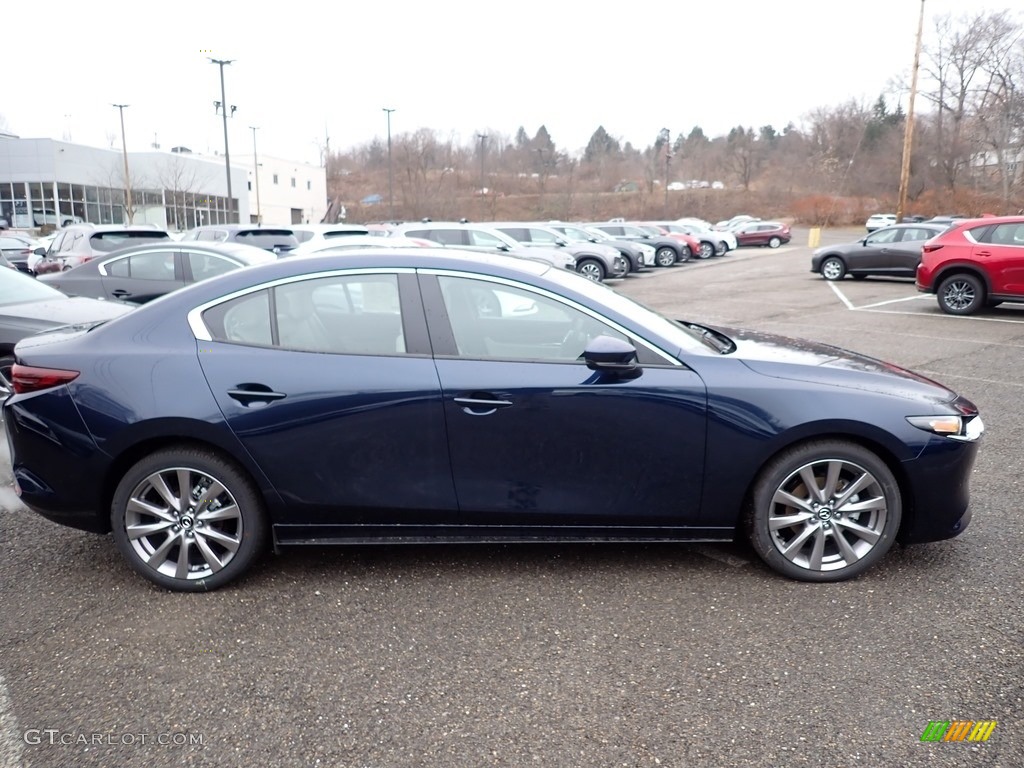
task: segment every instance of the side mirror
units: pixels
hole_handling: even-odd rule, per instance
[[[564,247],[568,245],[568,241],[563,239],[557,239],[555,242],[558,247]]]
[[[45,256],[47,251],[44,247],[38,247],[33,250],[33,255]]]
[[[508,252],[512,249],[506,244],[502,243],[496,246],[497,250],[505,252]]]
[[[636,349],[626,341],[605,335],[601,335],[591,340],[584,349],[583,356],[588,368],[603,373],[609,373],[625,378],[637,378],[643,370],[639,367]]]

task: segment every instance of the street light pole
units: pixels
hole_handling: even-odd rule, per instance
[[[262,219],[260,199],[259,173],[258,168],[259,168],[256,143],[256,132],[259,128],[255,126],[249,126],[253,133],[253,165],[255,182],[257,209],[257,224],[262,226]]]
[[[387,118],[387,135],[388,157],[388,181],[389,203],[389,218],[394,222],[393,191],[393,178],[392,155],[391,120],[391,114],[397,109],[389,108],[381,108],[386,112]]]
[[[227,182],[228,215],[229,223],[231,221],[234,205],[232,191],[230,160],[228,137],[227,118],[227,106],[225,89],[224,70],[224,65],[230,65],[235,60],[221,60],[209,58],[211,62],[219,65],[220,71],[220,79],[222,94],[222,99],[220,104],[223,121],[226,172]],[[232,107],[232,113],[236,110]]]
[[[483,190],[486,188],[485,181],[485,142],[488,137],[488,134],[479,134],[478,132],[477,136],[480,140],[480,165],[481,169],[480,174],[480,186],[481,194],[484,194]]]
[[[906,118],[901,171],[896,216],[897,224],[903,220],[908,192],[914,121],[914,107],[922,42],[925,0],[921,0],[919,23],[917,34],[908,109]]]
[[[125,127],[123,113],[123,109],[131,105],[123,104],[113,104],[112,106],[119,109],[122,138],[124,170],[124,179],[126,198],[126,204],[125,209],[129,224],[133,224],[134,211],[132,201],[132,193],[125,134]]]

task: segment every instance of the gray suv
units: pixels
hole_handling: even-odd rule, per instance
[[[523,258],[544,261],[557,267],[575,271],[577,267],[576,260],[570,253],[558,248],[536,248],[522,245],[512,238],[488,225],[439,222],[404,223],[396,227],[390,234],[410,238],[422,238],[450,247],[493,254],[498,253]]]
[[[621,254],[617,248],[590,242],[570,242],[564,235],[549,227],[531,223],[502,222],[498,223],[490,222],[491,226],[525,246],[532,247],[562,248],[574,257],[577,271],[589,279],[599,282],[609,278],[624,278],[629,272],[629,263]]]

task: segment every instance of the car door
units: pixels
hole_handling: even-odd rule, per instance
[[[455,523],[457,508],[451,473],[440,388],[430,349],[415,277],[411,271],[344,271],[280,280],[198,311],[211,339],[199,341],[198,354],[204,374],[228,425],[280,493],[296,526],[319,525],[317,536],[380,536],[380,529],[357,526]]]
[[[98,266],[104,292],[107,298],[141,304],[150,301],[184,286],[185,282],[177,248],[157,248],[152,250],[133,254],[124,258],[115,259]]]
[[[850,262],[851,270],[875,273],[889,273],[894,267],[893,251],[901,233],[900,229],[890,228],[877,230],[863,239],[862,247],[855,249]]]
[[[901,235],[898,241],[891,246],[890,267],[893,274],[900,276],[914,277],[921,258],[923,243],[938,233],[923,227],[907,227],[900,230]]]
[[[686,526],[697,521],[703,479],[706,420],[706,389],[695,372],[633,338],[644,367],[639,378],[621,378],[591,371],[580,357],[587,340],[602,334],[628,339],[625,330],[578,306],[521,285],[472,276],[421,271],[421,282],[447,420],[452,471],[464,525],[498,526],[581,526],[580,530],[607,526]]]
[[[978,240],[985,240],[972,247],[972,258],[986,270],[990,281],[990,291],[995,294],[1019,296],[1024,296],[1024,222],[1015,222],[999,224],[983,232]]]

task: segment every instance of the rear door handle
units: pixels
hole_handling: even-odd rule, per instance
[[[499,399],[495,396],[488,393],[473,393],[469,396],[454,397],[454,402],[458,403],[462,407],[464,412],[471,415],[489,415],[494,413],[500,408],[508,407],[514,405],[511,401]]]
[[[991,252],[987,250],[981,250],[977,252],[977,255],[985,257],[987,257],[991,256]]]
[[[111,295],[119,298],[132,295],[130,292],[123,289],[117,289],[113,291],[112,290]]]
[[[271,402],[282,399],[287,396],[283,393],[272,391],[268,386],[256,383],[238,384],[235,389],[228,390],[227,394],[242,405],[247,407],[258,404],[265,405]]]

